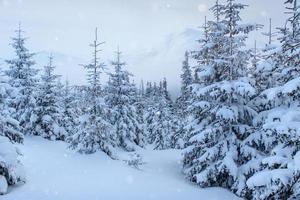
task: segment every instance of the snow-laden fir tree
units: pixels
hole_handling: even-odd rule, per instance
[[[61,116],[62,116],[60,121],[61,125],[65,130],[67,134],[66,139],[69,141],[72,136],[77,132],[78,126],[77,128],[78,122],[78,114],[76,110],[75,97],[75,95],[70,85],[68,80],[66,80],[66,82],[62,89],[60,93],[61,94],[60,98]]]
[[[155,112],[154,119],[151,125],[152,127],[153,133],[152,131],[152,136],[150,135],[153,144],[155,149],[159,150],[166,149],[171,147],[171,140],[173,124],[172,118],[171,105],[170,97],[167,88],[167,83],[165,79],[160,83],[160,84],[154,100],[155,106]]]
[[[155,102],[157,98],[157,90],[156,83],[152,84],[151,82],[147,82],[145,92],[144,98],[146,102],[145,111],[145,124],[146,128],[147,142],[151,144],[152,144],[154,140],[153,133],[154,130],[152,129],[155,128],[151,125],[154,123],[154,119],[157,111],[156,110],[156,106]]]
[[[165,98],[167,102],[168,100],[169,106],[173,107],[171,97],[169,92],[168,89],[168,84],[166,78],[163,78],[163,79],[160,84],[160,89],[162,96],[163,98],[164,96],[164,100]]]
[[[297,199],[300,197],[299,190],[300,184],[299,153],[300,147],[299,143],[300,137],[299,124],[300,104],[299,99],[300,95],[299,91],[300,85],[299,73],[300,67],[300,60],[299,56],[300,44],[300,8],[296,0],[287,0],[286,5],[290,15],[284,28],[280,28],[280,37],[281,47],[274,51],[271,58],[276,67],[271,73],[278,75],[274,77],[276,83],[267,88],[254,100],[253,105],[261,111],[254,121],[254,125],[258,127],[256,132],[252,136],[248,138],[248,144],[257,149],[263,157],[260,161],[260,170],[247,180],[249,197],[255,199]]]
[[[185,127],[188,122],[188,117],[190,113],[189,112],[187,108],[191,101],[192,97],[192,91],[191,89],[193,81],[192,72],[191,68],[189,64],[189,53],[185,51],[185,60],[184,60],[182,65],[181,84],[181,91],[180,95],[176,100],[176,101],[173,106],[173,103],[169,101],[171,107],[170,111],[171,111],[171,120],[172,128],[171,126],[170,148],[183,149],[185,146],[187,136],[186,134],[187,132],[185,128]]]
[[[61,117],[60,112],[59,101],[57,95],[58,88],[57,83],[57,79],[59,76],[54,74],[55,67],[53,64],[53,58],[51,54],[49,57],[49,62],[44,68],[40,81],[37,92],[37,103],[33,113],[35,114],[32,118],[34,129],[34,135],[38,135],[51,140],[64,140],[67,134],[64,128],[60,125]]]
[[[187,113],[186,114],[187,108],[187,106],[191,97],[191,84],[193,83],[192,72],[191,68],[189,64],[189,54],[187,51],[185,54],[185,59],[183,62],[182,66],[181,83],[181,92],[179,97],[176,102],[176,106],[179,114],[180,115],[184,117]]]
[[[27,38],[23,37],[23,32],[20,25],[16,32],[16,36],[12,38],[12,42],[11,44],[15,52],[15,57],[10,60],[6,60],[6,62],[9,66],[9,68],[6,72],[9,78],[9,84],[13,87],[15,92],[11,95],[11,99],[9,103],[11,104],[15,111],[13,113],[13,117],[19,121],[24,133],[25,134],[32,134],[33,129],[32,118],[33,109],[34,109],[36,105],[36,101],[33,93],[36,88],[37,82],[36,76],[37,74],[37,70],[33,68],[34,63],[33,58],[34,54],[29,52],[29,50],[25,47],[25,43]]]
[[[185,175],[189,180],[198,184],[202,187],[218,186],[227,188],[239,195],[243,196],[246,188],[246,178],[250,172],[252,166],[251,159],[256,156],[256,152],[244,144],[245,139],[250,135],[252,119],[256,113],[247,103],[255,93],[255,89],[251,84],[245,73],[249,56],[249,52],[244,50],[245,45],[245,41],[249,32],[255,29],[256,25],[246,24],[241,24],[240,12],[247,6],[232,0],[227,0],[224,5],[218,3],[212,8],[216,16],[216,20],[207,24],[208,31],[202,44],[202,48],[194,58],[200,59],[198,74],[199,83],[194,86],[193,91],[198,100],[193,103],[194,108],[198,110],[197,115],[202,120],[194,121],[194,135],[189,141],[188,146],[185,151],[183,161]]]
[[[157,104],[158,98],[158,90],[156,82],[147,82],[145,92],[145,99],[146,103],[145,112],[145,121],[147,136],[147,142],[148,144],[152,144],[154,140],[153,133],[153,128],[152,124],[154,123],[154,119],[156,115],[157,111],[156,102]]]
[[[174,147],[177,145],[177,141],[180,142],[180,136],[176,131],[180,129],[177,127],[178,123],[175,123],[176,115],[175,111],[173,110],[172,103],[167,87],[167,83],[166,79],[162,79],[164,80],[159,83],[159,87],[155,82],[153,85],[149,83],[146,89],[146,94],[145,96],[147,103],[145,119],[146,123],[148,143],[153,145],[154,149],[158,149],[159,150]],[[171,141],[173,138],[173,144]]]
[[[134,151],[137,145],[143,145],[139,143],[138,135],[140,132],[141,127],[138,120],[138,116],[135,108],[132,102],[134,102],[134,98],[136,90],[135,85],[130,82],[130,76],[132,76],[128,71],[124,69],[125,63],[121,61],[121,53],[119,50],[116,52],[117,56],[116,60],[111,63],[115,68],[113,73],[110,73],[110,78],[107,87],[107,92],[106,101],[111,111],[110,121],[114,125],[114,129],[116,136],[116,142],[117,146],[127,151]]]
[[[22,165],[18,159],[19,153],[18,149],[12,144],[17,143],[23,143],[23,135],[19,131],[19,122],[12,118],[12,113],[15,109],[11,109],[8,101],[10,94],[14,92],[14,88],[10,86],[1,71],[0,73],[0,133],[0,195],[5,194],[7,190],[8,185],[15,185],[20,183],[25,182],[24,170]]]
[[[140,87],[138,91],[135,95],[135,100],[134,105],[136,110],[138,123],[140,124],[140,128],[138,130],[137,137],[137,141],[139,145],[139,146],[144,147],[146,144],[146,130],[145,115],[146,111],[145,111],[147,104],[145,96],[143,79],[141,82],[141,83]]]
[[[208,100],[206,96],[199,96],[195,93],[198,89],[208,85],[215,81],[219,81],[225,67],[218,67],[223,65],[223,60],[219,59],[215,62],[208,63],[209,59],[213,61],[215,57],[222,54],[222,48],[221,42],[223,38],[222,24],[219,23],[220,17],[220,5],[217,0],[216,5],[212,9],[216,14],[216,22],[211,21],[207,22],[206,16],[205,18],[205,22],[202,28],[204,33],[202,38],[198,40],[199,46],[199,50],[191,52],[191,57],[196,60],[197,64],[194,68],[194,80],[191,86],[192,90],[188,107],[187,108],[186,124],[184,128],[186,133],[184,138],[185,144],[193,136],[199,134],[205,126],[209,121],[209,108],[207,102]]]
[[[115,136],[112,130],[112,125],[109,123],[107,115],[108,115],[108,110],[104,100],[103,93],[101,87],[100,76],[103,71],[104,63],[100,60],[99,53],[99,46],[104,43],[98,41],[98,33],[96,28],[95,34],[95,38],[94,43],[90,45],[93,49],[93,58],[90,64],[83,65],[87,72],[87,80],[89,84],[88,87],[83,90],[84,101],[81,101],[85,108],[84,107],[81,114],[79,117],[79,125],[77,132],[71,138],[71,148],[75,149],[81,153],[93,153],[97,151],[102,151],[111,157],[114,157]]]
[[[151,124],[153,131],[153,136],[152,136],[154,139],[152,144],[154,145],[154,149],[157,150],[161,150],[170,148],[171,146],[170,141],[171,143],[171,137],[172,125],[171,114],[168,109],[167,106],[166,101],[162,100],[160,100],[157,106],[157,111],[154,118],[154,123]]]

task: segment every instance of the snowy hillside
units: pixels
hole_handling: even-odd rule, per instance
[[[142,149],[138,151],[144,158],[145,164],[138,170],[130,167],[121,161],[111,160],[108,156],[103,153],[97,153],[90,155],[82,155],[67,149],[67,143],[50,141],[37,137],[25,137],[25,143],[19,147],[24,155],[21,160],[25,166],[27,181],[24,185],[12,188],[10,192],[5,196],[1,196],[1,200],[14,200],[18,199],[43,200],[68,200],[66,199],[79,200],[85,199],[94,200],[110,199],[119,200],[126,199],[139,200],[143,199],[156,200],[181,200],[185,199],[194,200],[232,200],[237,199],[234,195],[227,191],[219,188],[201,189],[183,180],[181,173],[180,155],[180,151],[174,150],[157,151]]]

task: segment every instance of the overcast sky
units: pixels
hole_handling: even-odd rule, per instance
[[[150,51],[153,49],[159,49],[168,36],[181,33],[190,28],[196,28],[203,23],[205,14],[210,18],[212,18],[207,9],[212,6],[215,0],[0,0],[0,57],[8,57],[11,51],[8,47],[10,41],[10,37],[20,21],[30,39],[28,45],[32,51],[36,52],[45,51],[53,51],[85,59],[89,58],[90,50],[88,45],[93,39],[94,27],[99,27],[101,40],[107,41],[103,48],[107,55],[111,55],[118,44],[125,54],[130,55],[138,54],[144,51]],[[244,22],[257,22],[263,24],[267,24],[269,17],[273,18],[274,26],[281,26],[284,22],[285,17],[284,14],[283,0],[241,0],[241,2],[251,5],[243,14]],[[157,76],[166,76],[175,87],[180,75],[176,75],[180,70],[181,63],[175,64],[171,62],[163,61],[164,65],[142,63],[134,68],[131,68],[133,74],[137,73],[139,77],[143,76],[147,79],[156,80]],[[173,54],[175,61],[181,56]],[[156,67],[156,74],[149,73]],[[258,41],[263,39],[259,36]],[[165,65],[176,65],[170,67]],[[168,77],[168,70],[171,72]],[[186,50],[182,48],[182,53]]]

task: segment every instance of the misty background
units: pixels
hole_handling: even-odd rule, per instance
[[[214,19],[208,9],[216,2],[212,0],[81,0],[0,0],[0,51],[1,67],[5,67],[4,60],[13,56],[13,52],[10,46],[11,37],[15,35],[14,31],[20,22],[25,32],[25,36],[30,37],[27,41],[27,47],[36,54],[36,67],[40,68],[47,63],[47,58],[50,52],[54,54],[54,63],[57,67],[56,73],[63,75],[62,80],[68,79],[71,84],[85,84],[85,70],[78,64],[85,64],[90,62],[92,50],[89,45],[94,39],[95,26],[99,28],[99,39],[104,42],[100,56],[105,63],[108,71],[112,68],[110,62],[115,56],[115,52],[118,45],[123,53],[123,59],[127,64],[127,69],[135,75],[134,80],[138,85],[142,79],[145,81],[158,81],[166,76],[173,98],[177,94],[180,88],[180,80],[181,66],[185,51],[198,48],[196,40],[202,37],[200,28],[203,24],[205,15],[208,20]],[[268,39],[260,33],[268,31],[269,18],[273,19],[273,28],[283,26],[285,21],[283,0],[241,0],[240,2],[250,5],[242,15],[245,22],[254,23],[254,22],[265,25],[263,29],[257,31],[250,36],[248,43],[249,48],[253,47],[255,39],[261,44],[266,43]],[[103,82],[107,80],[104,75]]]

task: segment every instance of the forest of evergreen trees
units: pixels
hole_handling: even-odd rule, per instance
[[[25,182],[22,165],[18,159],[19,152],[13,144],[22,143],[25,135],[36,135],[51,140],[59,140],[67,142],[70,148],[83,154],[90,154],[101,150],[113,159],[118,159],[118,151],[131,151],[149,146],[156,150],[174,148],[183,150],[182,157],[183,172],[187,180],[195,183],[201,187],[223,187],[246,199],[300,199],[300,13],[300,7],[295,0],[286,0],[285,4],[287,13],[286,23],[280,28],[270,30],[263,48],[248,48],[245,43],[250,32],[263,28],[258,24],[244,23],[239,14],[248,7],[235,0],[216,1],[210,10],[214,15],[213,19],[205,22],[203,26],[203,35],[199,37],[197,50],[187,50],[182,64],[181,91],[177,100],[172,100],[169,93],[166,79],[162,79],[159,83],[147,82],[138,86],[133,81],[133,75],[126,70],[126,64],[122,59],[122,55],[118,48],[114,61],[105,64],[99,55],[102,42],[98,41],[97,30],[92,46],[91,62],[83,65],[87,74],[87,85],[77,86],[61,82],[60,76],[55,74],[55,58],[50,56],[42,71],[35,67],[34,55],[26,47],[26,39],[20,26],[10,44],[16,53],[13,58],[6,60],[6,66],[1,66],[0,87],[0,182],[12,185]],[[114,71],[110,73],[107,83],[103,84],[102,77],[106,73],[105,66],[113,67]],[[190,60],[198,64],[190,67]]]

